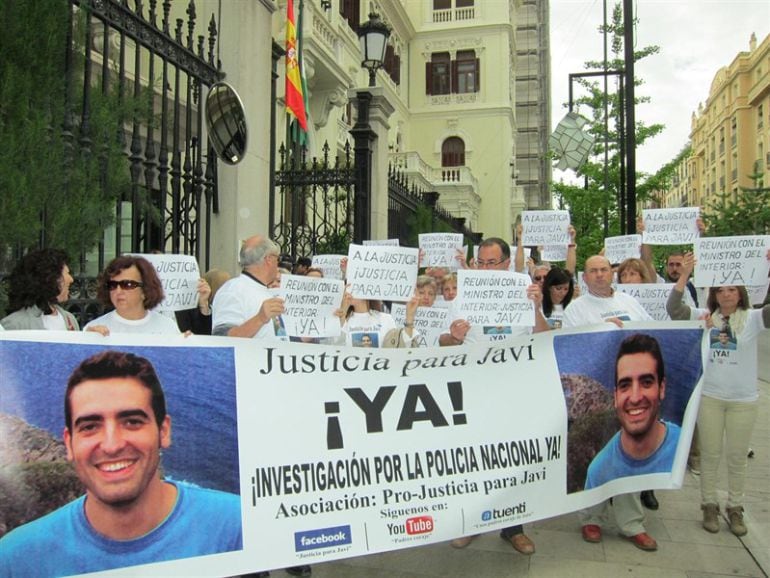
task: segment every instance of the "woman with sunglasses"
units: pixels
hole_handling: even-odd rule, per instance
[[[83,330],[97,332],[105,336],[116,333],[181,334],[175,320],[151,310],[161,303],[164,297],[162,285],[152,264],[142,257],[124,255],[111,261],[100,276],[98,283],[98,298],[107,306],[113,306],[114,310],[88,323]]]
[[[683,301],[686,284],[695,266],[695,258],[688,252],[684,257],[680,276],[667,301],[667,311],[673,320],[705,319],[710,335],[708,361],[704,369],[703,391],[697,420],[701,461],[701,508],[703,512],[703,529],[715,534],[720,529],[717,487],[718,470],[724,443],[727,464],[728,490],[726,509],[730,530],[738,537],[748,533],[743,518],[743,500],[749,445],[758,410],[757,367],[758,362],[757,341],[759,332],[770,327],[770,304],[760,309],[752,309],[746,288],[742,286],[709,287],[706,309],[689,308]],[[770,261],[770,250],[766,256]]]
[[[69,288],[73,281],[67,262],[67,256],[63,250],[47,248],[30,252],[19,261],[9,277],[9,315],[0,321],[1,326],[9,330],[58,330],[79,331],[77,319],[60,305],[69,299]]]

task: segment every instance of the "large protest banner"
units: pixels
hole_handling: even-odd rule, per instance
[[[102,336],[59,332],[0,332],[0,423],[9,451],[3,452],[0,483],[22,483],[29,428],[57,443],[63,427],[63,385],[79,361],[102,350],[128,351],[146,357],[156,366],[175,429],[172,446],[163,451],[163,469],[165,477],[240,495],[243,532],[243,549],[110,571],[114,576],[229,575],[411,547],[551,517],[594,504],[618,493],[681,486],[698,401],[704,349],[703,328],[695,322],[630,324],[623,330],[596,325],[586,332],[554,331],[490,344],[445,348],[378,350],[207,337]],[[583,492],[589,461],[618,429],[613,403],[615,355],[622,340],[639,332],[658,341],[665,361],[666,388],[660,417],[681,427],[674,460],[664,472],[625,475]],[[28,484],[13,494],[35,502],[35,487],[46,509],[54,509],[72,497],[54,488],[59,476],[37,486]],[[5,520],[9,530],[31,518]],[[201,520],[200,532],[209,533],[207,521]],[[0,546],[0,571],[4,554]]]

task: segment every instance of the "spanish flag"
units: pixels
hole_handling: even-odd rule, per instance
[[[293,4],[293,0],[288,0],[287,9],[286,50],[285,97],[287,112],[295,117],[303,131],[307,132],[307,121],[303,93],[303,86],[298,58],[297,39]]]

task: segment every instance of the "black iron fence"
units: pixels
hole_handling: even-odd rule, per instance
[[[347,254],[347,247],[353,240],[355,206],[355,168],[349,143],[332,159],[329,144],[325,143],[320,157],[309,158],[305,146],[290,150],[283,145],[279,148],[280,162],[275,178],[275,186],[270,199],[270,228],[272,239],[279,244],[283,253],[296,257],[328,253]],[[464,234],[469,242],[479,242],[480,235],[465,227],[465,219],[454,217],[437,203],[439,193],[423,191],[410,182],[402,170],[390,165],[388,175],[388,238],[398,238],[402,246],[417,246],[418,233],[437,232],[455,232]]]
[[[275,176],[275,189],[271,191],[269,227],[272,239],[281,246],[282,251],[294,257],[346,252],[353,235],[354,195],[354,170],[351,146],[348,142],[333,158],[328,142],[323,144],[321,157],[308,158],[307,147],[296,147],[293,151],[282,145],[279,149],[280,167]]]

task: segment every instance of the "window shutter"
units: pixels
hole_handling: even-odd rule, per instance
[[[458,93],[458,78],[457,61],[452,59],[451,63],[450,84],[450,93]]]
[[[476,58],[475,61],[475,88],[474,92],[480,92],[480,59]]]
[[[431,95],[433,91],[432,88],[432,62],[428,61],[424,64],[426,65],[425,71],[426,81],[426,95]]]
[[[394,73],[395,71],[395,76],[394,80],[397,85],[400,85],[400,54],[395,54],[394,61],[395,59],[395,68]]]

